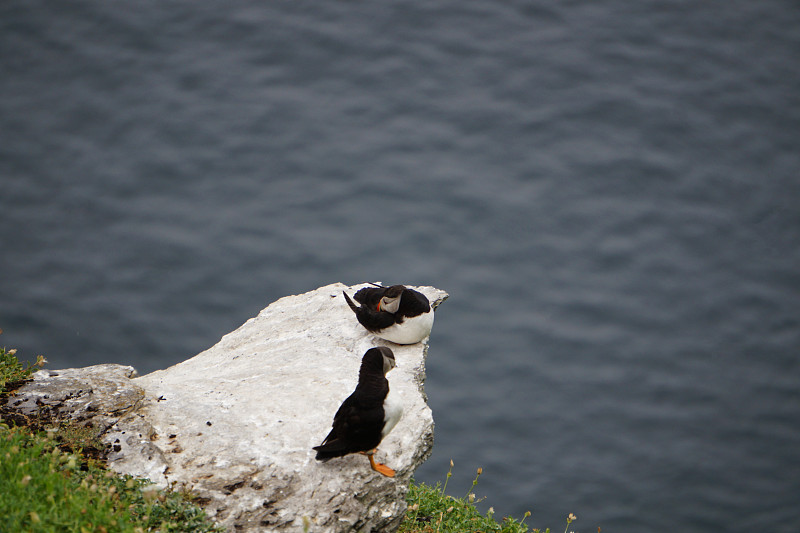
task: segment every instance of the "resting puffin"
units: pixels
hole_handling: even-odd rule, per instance
[[[361,306],[356,306],[347,294],[343,291],[344,297],[360,323],[369,331],[379,337],[397,344],[413,344],[419,342],[430,334],[434,319],[434,313],[427,298],[419,292],[400,285],[385,287],[378,285],[374,287],[366,287],[359,290],[353,297]]]
[[[363,453],[368,456],[372,469],[390,478],[395,475],[395,471],[385,465],[375,462],[374,455],[377,446],[398,422],[402,414],[402,405],[389,395],[389,383],[385,376],[396,365],[393,352],[388,347],[373,347],[363,355],[357,388],[340,406],[334,417],[332,429],[321,445],[315,447],[317,460],[323,461],[353,453]]]

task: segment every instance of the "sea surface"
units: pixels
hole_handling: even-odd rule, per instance
[[[533,527],[561,529],[569,512],[579,517],[568,529],[580,532],[800,532],[800,4],[788,1],[524,1],[468,0],[374,2],[72,1],[6,0],[0,4],[0,329],[0,343],[30,360],[43,353],[52,369],[112,362],[134,365],[142,375],[184,360],[209,347],[276,299],[333,283],[383,282],[438,286],[451,296],[439,309],[430,343],[426,388],[436,423],[435,452],[415,477],[428,483],[443,481],[453,459],[448,493],[466,495],[478,467],[484,469],[475,490],[482,510],[522,518]]]

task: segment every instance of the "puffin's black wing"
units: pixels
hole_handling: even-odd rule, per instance
[[[386,292],[387,287],[364,287],[355,293],[353,298],[362,305],[365,305],[371,309],[376,310],[379,302]]]
[[[346,292],[342,292],[348,304],[356,315],[358,321],[368,330],[373,332],[381,330],[395,324],[395,316],[391,313],[383,311],[376,311],[378,301],[380,301],[380,297],[375,301],[375,305],[371,307],[367,304],[362,304],[360,307],[355,305]],[[382,290],[380,289],[369,289],[372,290]]]
[[[406,288],[402,294],[400,305],[396,314],[408,318],[420,315],[429,311],[430,311],[430,304],[427,298],[421,293],[412,289]]]
[[[312,448],[317,451],[316,459],[324,461],[352,453],[373,450],[380,442],[384,421],[383,398],[370,400],[362,392],[357,390],[345,400],[335,414],[332,429],[321,445]]]

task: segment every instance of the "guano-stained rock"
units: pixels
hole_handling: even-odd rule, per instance
[[[104,432],[123,416],[139,407],[144,397],[144,390],[130,380],[138,375],[133,367],[113,364],[103,364],[88,367],[58,370],[40,370],[34,374],[34,380],[22,386],[7,400],[7,407],[24,416],[34,419],[68,418],[79,425],[89,425],[97,428],[99,434]]]

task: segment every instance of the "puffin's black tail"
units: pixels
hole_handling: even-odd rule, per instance
[[[348,454],[343,444],[336,440],[312,448],[317,452],[315,459],[324,462],[334,458],[343,456]]]
[[[360,308],[354,304],[354,303],[347,294],[343,290],[343,294],[349,306],[353,311],[354,313],[358,314]]]

